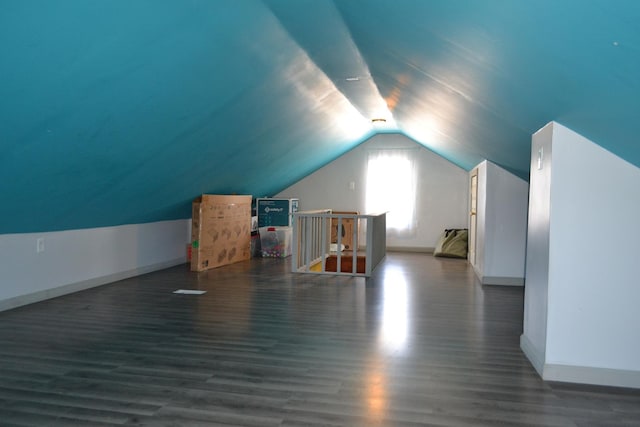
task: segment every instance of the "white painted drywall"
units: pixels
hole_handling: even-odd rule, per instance
[[[329,208],[339,211],[358,211],[365,214],[365,184],[368,150],[377,149],[415,149],[416,161],[418,173],[417,204],[417,232],[411,236],[395,236],[388,233],[387,244],[388,248],[433,249],[440,235],[445,228],[467,228],[468,187],[468,173],[462,169],[403,135],[395,134],[381,134],[375,136],[329,164],[279,193],[275,197],[296,197],[300,199],[300,210],[308,210]],[[354,184],[354,189],[350,190],[350,183]]]
[[[478,171],[478,194],[477,217],[476,250],[476,261],[472,263],[477,274],[482,283],[489,284],[522,285],[524,280],[527,222],[528,190],[528,183],[504,169],[488,161],[484,161],[476,167]]]
[[[55,232],[0,235],[0,310],[14,307],[136,275],[186,262],[186,245],[190,240],[191,220],[178,220],[151,223]],[[44,251],[37,253],[37,239],[44,239]]]
[[[525,296],[525,314],[522,347],[545,379],[640,387],[640,331],[636,326],[640,321],[637,303],[640,299],[640,284],[638,273],[640,230],[637,213],[640,209],[640,169],[617,157],[592,142],[559,124],[551,123],[533,137],[530,207]],[[543,170],[536,169],[539,148],[543,148]]]
[[[476,274],[481,280],[484,271],[485,257],[486,223],[487,208],[486,204],[487,200],[487,162],[483,161],[474,169],[477,169],[477,184],[476,227],[475,256],[475,260],[470,260]]]
[[[639,250],[640,234],[640,169],[621,159],[567,128],[554,124],[551,205],[547,363],[640,371],[640,312],[637,307],[640,300]]]
[[[547,333],[547,309],[549,269],[549,241],[550,219],[551,169],[553,128],[554,124],[550,123],[535,133],[532,138],[529,189],[528,235],[527,240],[523,332],[522,337],[523,349],[541,375],[545,361]],[[543,152],[539,168],[538,159],[538,152]]]
[[[488,213],[486,221],[488,237],[485,241],[485,263],[484,276],[499,278],[524,278],[528,207],[528,183],[524,180],[491,162],[487,162],[487,205]]]

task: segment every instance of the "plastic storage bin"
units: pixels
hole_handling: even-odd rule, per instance
[[[260,235],[261,251],[263,257],[283,258],[292,255],[292,227],[282,227],[270,226],[268,227],[260,227],[259,231]]]

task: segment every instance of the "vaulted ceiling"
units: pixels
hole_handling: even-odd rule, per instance
[[[486,158],[527,178],[531,134],[554,119],[640,167],[640,2],[629,0],[141,0],[88,1],[84,0],[1,0],[0,15],[0,233],[47,231],[188,218],[191,200],[201,192],[273,195],[379,132],[400,132],[467,170]]]

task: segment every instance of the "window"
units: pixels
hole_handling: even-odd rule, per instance
[[[389,149],[385,150],[373,150],[369,152],[367,166],[366,191],[366,212],[387,212],[387,230],[392,231],[399,235],[406,234],[412,234],[415,230],[416,173],[415,168],[415,150],[407,149]]]

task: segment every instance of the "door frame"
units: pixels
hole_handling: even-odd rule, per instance
[[[469,260],[472,265],[476,266],[477,242],[477,213],[478,191],[478,168],[474,168],[470,173],[469,190]]]

